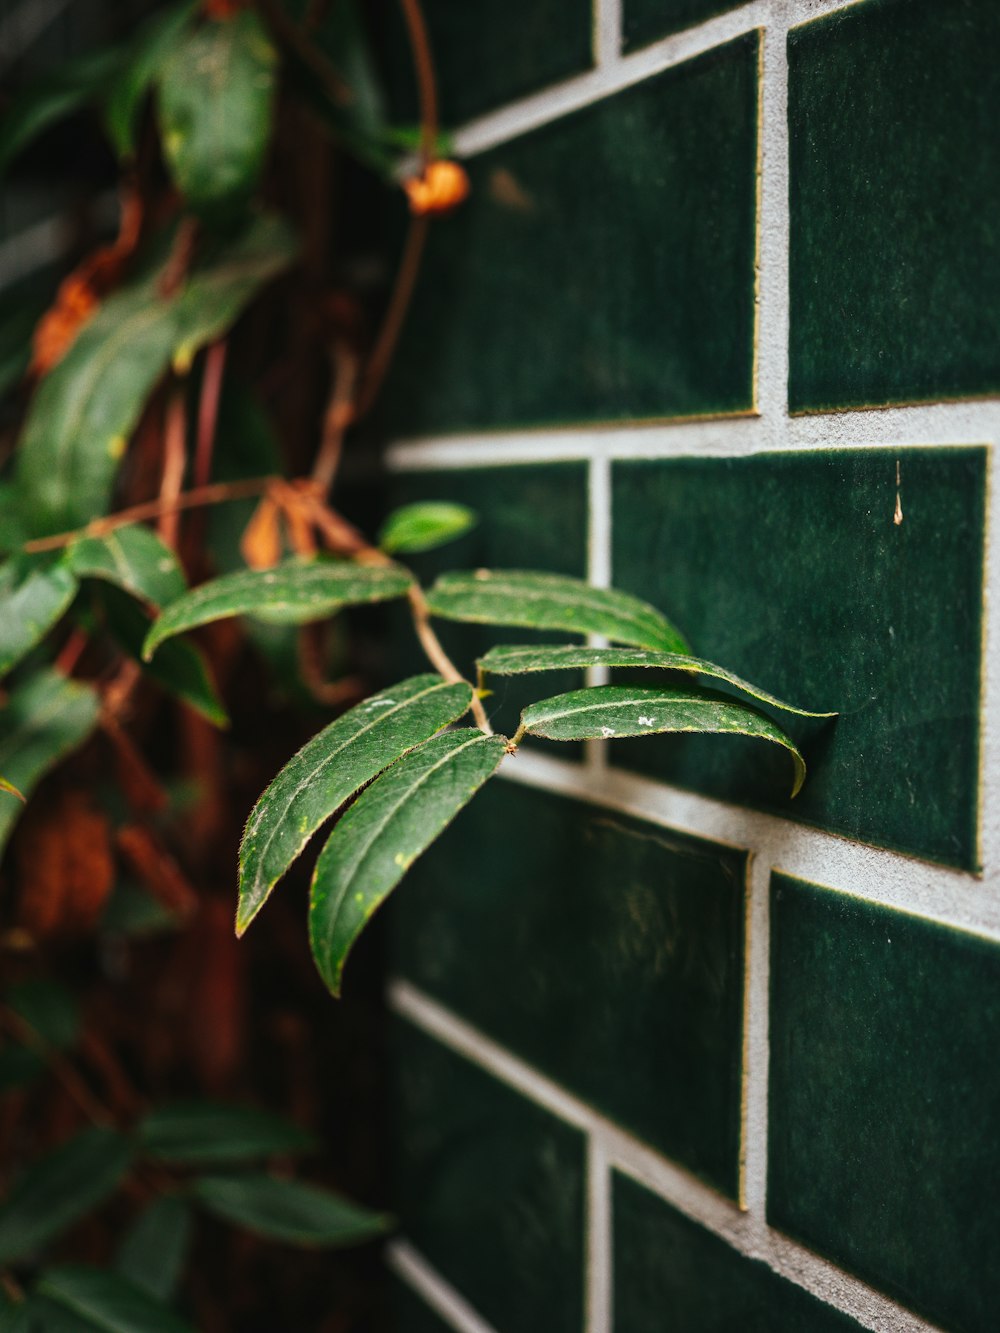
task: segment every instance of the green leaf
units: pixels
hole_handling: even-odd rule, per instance
[[[352,795],[405,752],[463,715],[471,705],[472,689],[467,683],[448,684],[440,676],[429,674],[411,678],[349,710],[313,738],[287,764],[260,797],[248,820],[240,850],[240,895],[236,932],[242,935],[286,871],[319,827]]]
[[[37,645],[62,616],[72,601],[77,589],[76,580],[62,559],[56,563],[16,558],[0,567],[0,676],[5,675]]]
[[[8,794],[14,797],[24,803],[26,799],[19,789],[0,775],[0,792]]]
[[[454,539],[475,525],[478,519],[474,511],[462,505],[448,502],[425,502],[411,504],[396,510],[386,521],[379,534],[379,546],[386,552],[414,553],[436,548]]]
[[[169,693],[180,699],[215,725],[223,728],[229,726],[229,718],[213,681],[205,658],[195,646],[186,642],[172,642],[162,649],[154,662],[144,664],[144,673]],[[108,589],[102,598],[109,630],[123,649],[137,661],[142,661],[142,649],[151,621],[135,603]]]
[[[187,590],[185,577],[175,553],[149,528],[138,524],[118,528],[100,537],[83,537],[67,547],[66,562],[69,568],[78,578],[91,577],[108,582],[157,607],[177,599]]]
[[[30,679],[11,694],[6,708],[0,712],[0,768],[27,797],[45,774],[89,736],[96,724],[101,703],[95,691],[82,683],[69,680],[55,671],[46,671]],[[4,800],[0,805],[0,845],[2,849],[20,812],[20,806]]]
[[[208,1102],[191,1102],[157,1108],[148,1114],[138,1125],[138,1142],[144,1152],[163,1161],[184,1164],[223,1163],[257,1159],[280,1153],[303,1152],[315,1147],[315,1140],[297,1126],[283,1119],[252,1107],[224,1105]]]
[[[343,606],[387,600],[405,595],[413,580],[408,572],[396,566],[382,567],[321,559],[308,561],[294,559],[267,570],[243,570],[199,586],[166,608],[154,624],[143,647],[143,657],[149,661],[162,642],[178,634],[216,620],[237,615],[274,619],[287,623],[302,623],[322,619]]]
[[[94,1128],[83,1131],[57,1150],[33,1165],[19,1177],[0,1206],[0,1263],[7,1263],[27,1257],[100,1204],[115,1191],[131,1162],[131,1147],[123,1137],[111,1129]]]
[[[126,1234],[117,1254],[115,1268],[118,1273],[156,1300],[167,1303],[174,1295],[188,1254],[194,1218],[189,1205],[178,1196],[164,1195],[151,1202]]]
[[[355,1245],[380,1236],[389,1229],[388,1218],[363,1208],[333,1192],[300,1182],[280,1179],[265,1175],[203,1176],[193,1185],[196,1196],[207,1210],[223,1220],[260,1236],[303,1246],[329,1248]]]
[[[263,25],[254,14],[244,11],[226,20],[205,22],[176,44],[159,77],[159,119],[166,163],[175,183],[194,211],[209,214],[227,210],[247,197],[256,186],[269,145],[277,56]]]
[[[141,1288],[119,1274],[80,1265],[68,1265],[46,1271],[36,1286],[38,1293],[78,1318],[82,1329],[92,1329],[101,1333],[194,1333],[194,1328]]]
[[[0,175],[5,173],[12,160],[34,139],[51,125],[95,99],[118,67],[121,57],[120,49],[110,48],[74,58],[31,84],[15,97],[6,110],[0,123]]]
[[[529,706],[522,712],[521,725],[525,733],[553,740],[617,739],[673,732],[725,733],[746,735],[775,743],[787,749],[793,758],[795,772],[792,795],[797,795],[805,776],[805,764],[797,748],[775,723],[744,704],[694,689],[602,686],[569,692]]]
[[[144,24],[129,45],[122,68],[113,82],[105,99],[104,109],[106,128],[119,157],[130,157],[135,151],[136,123],[141,102],[189,22],[195,6],[191,0],[154,15]]]
[[[810,712],[783,701],[713,663],[682,654],[629,648],[594,648],[583,645],[548,646],[542,645],[496,646],[476,661],[483,674],[510,675],[595,666],[666,669],[708,676],[724,681],[756,699],[778,709],[805,717],[822,718],[833,717],[837,714]]]
[[[311,950],[323,980],[334,995],[339,995],[345,959],[368,921],[413,862],[437,837],[500,765],[509,743],[503,736],[487,736],[473,728],[462,728],[437,736],[408,753],[366,788],[335,827],[317,862],[310,893],[309,925]]]
[[[564,576],[527,571],[483,569],[442,575],[426,597],[434,615],[453,620],[599,634],[619,643],[674,652],[687,652],[687,645],[682,636],[656,608],[628,594],[612,589],[598,589],[580,580]]]
[[[220,337],[234,322],[256,292],[294,259],[299,245],[295,234],[284,220],[272,213],[254,216],[237,238],[228,240],[214,260],[195,268],[177,302],[178,339],[173,356],[175,367],[184,371],[199,348]]]
[[[64,1050],[72,1046],[78,1038],[80,1026],[79,1009],[73,994],[58,982],[42,979],[37,979],[18,984],[5,993],[5,1002],[47,1045],[57,1050]]]

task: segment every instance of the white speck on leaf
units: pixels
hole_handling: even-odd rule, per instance
[[[638,719],[638,724],[641,726],[652,726],[656,723],[654,718],[640,715]]]
[[[613,728],[605,726],[601,726],[601,732],[603,737],[608,738],[614,736],[615,732]]]

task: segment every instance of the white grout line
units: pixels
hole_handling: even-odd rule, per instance
[[[606,68],[620,62],[623,37],[622,30],[622,0],[594,0],[594,63],[597,68]]]
[[[768,1114],[769,1032],[770,898],[770,865],[759,856],[751,855],[746,906],[744,1012],[744,1046],[740,1189],[741,1205],[752,1215],[763,1220],[766,1207]]]
[[[587,1193],[585,1283],[585,1318],[584,1333],[611,1333],[613,1301],[611,1186],[611,1170],[602,1142],[598,1136],[590,1135],[587,1142]]]
[[[786,420],[787,415],[789,300],[788,270],[789,262],[789,236],[786,24],[772,21],[763,34],[761,63],[760,162],[761,166],[758,229],[757,404],[765,422]]]
[[[674,830],[742,849],[751,848],[763,863],[801,879],[996,940],[1000,940],[1000,897],[989,875],[982,879],[968,872],[926,862],[822,830],[704,796],[613,768],[594,776],[583,766],[523,749],[501,767],[500,777],[655,822]]]
[[[426,1304],[458,1333],[496,1333],[492,1326],[485,1322],[455,1289],[441,1277],[415,1247],[403,1240],[396,1240],[386,1248],[386,1262],[391,1269],[424,1300]]]
[[[936,1329],[872,1288],[770,1228],[761,1217],[748,1214],[679,1167],[666,1160],[472,1026],[405,981],[396,981],[389,987],[389,1006],[398,1014],[567,1123],[580,1129],[596,1144],[604,1162],[646,1186],[686,1216],[701,1224],[743,1255],[763,1261],[771,1269],[852,1317],[873,1333],[937,1333]],[[454,1324],[465,1333],[481,1333],[478,1326]],[[588,1333],[606,1333],[607,1324],[588,1328]]]

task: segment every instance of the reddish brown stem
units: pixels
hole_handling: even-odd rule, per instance
[[[411,218],[395,284],[379,333],[367,366],[355,413],[356,420],[369,411],[381,388],[406,317],[415,286],[428,230],[429,220],[426,215]]]
[[[436,155],[439,121],[436,83],[433,60],[425,20],[419,0],[400,0],[409,35],[418,87],[421,125],[421,157],[424,170]]]
[[[335,345],[331,357],[333,372],[333,383],[324,417],[321,442],[312,470],[312,478],[323,496],[329,493],[340,462],[344,433],[356,416],[355,399],[358,376],[358,359],[347,347]]]
[[[187,431],[185,388],[180,384],[171,394],[167,404],[165,416],[163,467],[159,499],[163,507],[158,522],[158,533],[165,544],[176,550],[180,518],[177,502],[181,494],[187,459],[186,437]]]
[[[205,359],[198,414],[197,437],[193,474],[194,488],[201,488],[208,484],[210,478],[220,399],[228,345],[224,340],[209,346]]]

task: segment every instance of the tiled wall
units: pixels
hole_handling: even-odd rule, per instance
[[[391,1250],[403,1333],[814,1333],[855,1329],[992,1333],[1000,1324],[1000,829],[997,800],[998,572],[987,559],[989,475],[1000,422],[1000,6],[993,0],[598,0],[425,1],[453,122],[475,189],[467,207],[437,225],[389,393],[397,497],[456,497],[480,510],[482,526],[423,572],[450,564],[549,568],[620,586],[663,606],[701,653],[810,708],[838,710],[837,722],[795,729],[811,766],[803,795],[789,801],[787,759],[734,738],[652,738],[615,747],[526,746],[411,875],[394,906],[394,1052],[402,1237]],[[451,629],[448,645],[463,659],[516,633]],[[501,682],[492,704],[507,727],[524,693]]]

